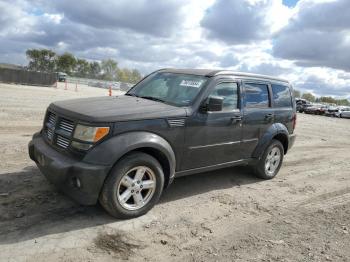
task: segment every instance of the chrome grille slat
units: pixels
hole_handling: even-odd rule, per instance
[[[48,122],[53,126],[55,126],[56,122],[56,115],[50,112],[48,113],[47,122]]]
[[[56,123],[56,115],[54,113],[50,112],[48,112],[46,124],[46,134],[47,138],[51,141],[53,140],[54,133],[52,129],[53,128],[55,127]]]
[[[68,128],[74,128],[72,127],[74,126],[70,125],[64,123],[60,123],[60,126]]]
[[[70,142],[70,140],[66,138],[62,137],[64,136],[57,135],[56,142],[57,145],[65,149],[69,146]]]
[[[53,131],[51,129],[47,129],[47,136],[49,140],[52,140],[53,138]]]
[[[62,118],[59,123],[59,129],[62,129],[70,133],[70,135],[73,131],[74,127],[74,122],[64,118]]]
[[[55,121],[55,114],[54,114],[50,112],[48,117],[48,121],[54,123]]]
[[[73,131],[71,130],[73,129],[69,128],[63,126],[60,126],[60,129],[64,130],[70,133]]]

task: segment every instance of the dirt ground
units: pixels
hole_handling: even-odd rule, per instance
[[[350,261],[350,120],[298,114],[297,131],[298,137],[294,147],[287,156],[279,174],[274,180],[266,181],[255,178],[248,167],[230,168],[176,179],[162,197],[160,202],[146,215],[136,219],[120,221],[111,218],[99,207],[85,207],[79,206],[55,190],[40,173],[28,156],[27,145],[33,133],[40,129],[46,107],[51,101],[86,96],[107,96],[108,90],[81,86],[76,93],[73,86],[64,91],[62,84],[57,90],[53,88],[20,86],[0,84],[0,261],[116,261],[120,260],[139,261]]]

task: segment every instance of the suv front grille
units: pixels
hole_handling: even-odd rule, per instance
[[[67,149],[70,145],[71,139],[73,135],[75,124],[73,121],[58,115],[52,112],[48,111],[45,122],[44,127],[44,134],[49,142],[53,145],[63,149]]]

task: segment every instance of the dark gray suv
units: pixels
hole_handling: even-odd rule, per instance
[[[70,100],[52,103],[48,108],[41,131],[35,134],[29,145],[29,154],[46,177],[61,190],[81,204],[93,205],[99,200],[103,207],[112,215],[119,218],[129,218],[143,215],[154,206],[159,199],[163,190],[177,177],[237,165],[251,165],[257,176],[264,179],[271,179],[278,173],[285,155],[293,145],[295,139],[296,109],[291,85],[285,80],[267,76],[218,70],[161,69],[147,76],[124,95],[115,97],[101,97]]]

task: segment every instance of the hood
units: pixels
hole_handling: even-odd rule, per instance
[[[71,118],[89,122],[110,122],[131,120],[152,119],[157,118],[174,117],[187,116],[185,108],[173,106],[159,102],[136,97],[121,95],[123,96],[109,97],[99,97],[85,98],[61,101],[54,102],[49,106],[50,110],[57,112]]]

